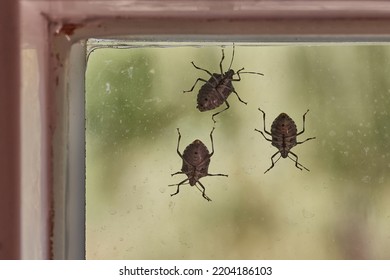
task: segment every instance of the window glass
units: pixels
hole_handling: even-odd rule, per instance
[[[197,94],[205,82],[199,81],[192,92],[182,92],[190,89],[198,78],[209,80],[211,75],[194,67],[191,63],[212,73],[220,73],[219,64],[224,50],[223,70],[228,71],[233,51],[233,44],[172,44],[161,43],[123,44],[106,42],[95,49],[96,41],[90,39],[86,77],[86,258],[91,259],[367,259],[390,259],[390,115],[390,46],[386,44],[244,44],[236,43],[231,69],[263,73],[263,75],[240,73],[241,81],[233,81],[234,88],[246,106],[232,92],[227,99],[231,108],[215,116],[216,124],[211,115],[225,108],[225,103],[215,109],[201,112],[197,108]],[[208,172],[225,174],[229,176],[209,176],[199,179],[211,201],[203,198],[200,186],[181,185],[179,194],[172,196],[178,186],[167,186],[177,184],[187,178],[186,174],[170,175],[181,170],[183,161],[177,153],[178,127],[181,134],[180,153],[197,138],[212,152],[210,134],[213,126],[214,153],[210,159]],[[271,165],[271,157],[284,145],[279,141],[267,141],[257,130],[264,131],[263,114],[258,108],[264,111],[266,130],[271,133],[271,124],[282,113],[286,113],[295,123],[298,133],[302,131],[305,112],[305,132],[295,137],[299,143],[314,136],[316,138],[292,147],[286,158],[280,158],[268,172],[264,173]],[[285,143],[294,141],[285,137]],[[297,169],[294,153],[298,159]]]

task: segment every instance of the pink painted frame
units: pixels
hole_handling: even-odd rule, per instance
[[[312,1],[308,0],[294,1],[237,1],[221,0],[211,1],[179,0],[93,1],[55,0],[51,1],[27,0],[3,0],[0,9],[0,35],[5,39],[0,46],[0,83],[2,87],[0,98],[0,129],[1,133],[0,154],[0,259],[25,258],[49,259],[56,258],[76,258],[81,255],[66,254],[69,244],[66,233],[72,223],[65,222],[66,212],[65,190],[67,186],[67,148],[69,143],[70,93],[69,55],[72,45],[92,37],[120,37],[135,40],[142,38],[154,39],[161,38],[187,38],[203,40],[213,37],[249,39],[253,41],[309,41],[324,40],[347,41],[363,40],[374,41],[390,41],[390,3],[386,1]],[[33,50],[37,58],[38,85],[31,89],[31,103],[20,110],[23,99],[19,82],[23,79],[19,65],[20,53],[20,42],[22,51],[26,49]],[[21,117],[21,113],[34,115],[39,121]],[[29,141],[26,136],[33,130],[36,141]],[[28,112],[30,108],[38,108],[40,113]],[[29,194],[40,194],[30,199]],[[29,164],[25,164],[26,158],[30,159]],[[82,236],[83,229],[77,229]],[[84,94],[81,89],[77,94]]]

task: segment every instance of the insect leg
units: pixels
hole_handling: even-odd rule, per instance
[[[279,153],[280,153],[279,151],[275,153],[271,158],[272,165],[264,172],[264,174],[274,167],[275,163],[282,157],[280,155],[279,158],[275,161],[272,159]]]
[[[199,67],[194,64],[194,62],[191,62],[194,67],[199,70],[205,71],[207,73],[211,76],[213,76],[213,74],[207,70]]]
[[[311,171],[310,170],[306,168],[306,167],[299,163],[298,162],[298,156],[294,153],[290,151],[289,153],[293,155],[295,158],[295,160],[293,159],[289,156],[290,159],[294,161],[295,161],[295,165],[298,169],[302,170],[302,169],[301,166],[302,167],[307,170],[307,171]],[[300,165],[301,167],[299,167]]]
[[[214,122],[215,123],[216,123],[215,119],[214,119],[216,115],[217,115],[223,112],[224,111],[226,111],[229,107],[230,109],[230,107],[229,103],[225,100],[225,102],[227,106],[226,108],[212,115],[212,119]]]
[[[214,150],[214,146],[212,134],[215,129],[215,127],[213,127],[212,132],[211,130],[210,136],[212,147],[212,151],[209,155],[209,158],[211,158],[212,154],[213,156]],[[207,174],[207,176],[224,176],[228,177],[228,175],[222,174]]]
[[[185,174],[185,172],[179,171],[170,175],[172,176],[180,174]],[[175,185],[176,185],[176,184],[175,183]]]
[[[177,185],[177,191],[174,193],[170,195],[173,196],[179,193],[179,187],[187,181],[190,180],[188,178],[184,180],[177,184],[170,185],[168,186],[173,186]]]
[[[196,85],[198,81],[202,81],[206,83],[209,82],[207,80],[200,78],[198,78],[190,90],[183,90],[183,93],[192,92]]]
[[[224,174],[208,174],[210,173],[206,174],[206,176],[221,176],[228,177],[228,175]]]
[[[243,69],[244,71],[244,68],[239,69],[236,73],[236,74],[238,77],[237,79],[233,79],[230,81],[241,81],[240,73]]]
[[[213,155],[214,151],[214,146],[213,139],[212,135],[214,130],[215,130],[215,128],[214,126],[211,132],[210,131],[210,136],[212,147],[212,151],[209,156],[210,157]]]
[[[177,128],[178,134],[179,136],[178,137],[177,152],[179,156],[183,159],[183,157],[179,150],[179,146],[181,138],[181,134],[180,133],[179,128]]]
[[[297,136],[303,133],[304,133],[305,129],[305,118],[306,114],[310,111],[308,109],[303,116],[303,127],[302,131],[297,134]]]
[[[198,188],[201,192],[202,190],[202,195],[206,200],[211,201],[211,200],[205,193],[205,187],[200,183],[202,182],[197,181],[201,187],[203,189],[201,190]]]
[[[309,140],[316,139],[316,137],[310,137],[312,138],[307,138],[306,140],[299,142],[295,143],[297,144],[301,144]]]
[[[303,128],[301,132],[299,132],[296,136],[300,135],[300,134],[304,133],[305,129],[305,118],[306,114],[310,111],[308,109],[305,114],[303,116]],[[309,140],[316,139],[316,137],[310,137],[312,138],[307,138],[306,140],[299,142],[295,143],[297,144],[301,144]]]
[[[244,103],[243,104],[247,105],[247,102],[243,101],[235,90],[232,91],[236,94],[236,95],[240,102]]]
[[[265,139],[266,140],[272,142],[272,140],[267,138],[262,131],[261,131],[257,129],[254,130],[256,131],[262,134],[262,135]]]
[[[264,132],[269,135],[272,136],[272,134],[266,130],[265,123],[265,112],[259,108],[257,109],[263,113],[263,124]],[[271,140],[266,138],[265,136],[261,131],[257,130],[255,130],[263,134],[264,138],[269,141],[273,141]]]

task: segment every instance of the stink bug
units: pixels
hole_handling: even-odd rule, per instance
[[[286,113],[282,113],[276,118],[272,124],[271,129],[271,133],[266,130],[265,125],[265,112],[259,108],[257,109],[263,113],[264,132],[272,137],[272,139],[268,139],[262,131],[255,129],[255,131],[260,132],[266,140],[271,142],[278,150],[271,158],[272,165],[264,173],[269,171],[281,157],[285,158],[287,157],[294,161],[295,165],[298,169],[302,170],[302,167],[308,171],[310,170],[298,163],[298,156],[290,150],[298,144],[301,144],[309,140],[315,139],[315,137],[309,138],[301,142],[297,142],[296,136],[303,134],[305,130],[305,117],[309,110],[303,115],[303,128],[301,132],[297,133],[297,128],[295,123]],[[279,152],[280,154],[279,158],[274,162],[274,158]],[[288,154],[292,154],[296,159],[291,158]]]
[[[225,57],[223,48],[222,51],[222,57],[219,65],[220,73],[212,73],[205,69],[199,67],[194,64],[194,62],[191,62],[196,69],[204,71],[211,76],[208,81],[202,78],[198,78],[190,90],[183,91],[183,93],[192,92],[198,81],[201,81],[205,83],[200,89],[197,98],[197,106],[198,110],[202,112],[214,109],[218,107],[223,103],[225,103],[227,107],[224,109],[212,115],[212,119],[215,123],[215,116],[228,109],[230,106],[227,99],[232,92],[234,92],[241,103],[247,104],[247,102],[243,101],[235,90],[232,84],[233,81],[241,81],[240,74],[246,73],[251,74],[255,74],[263,76],[263,73],[251,72],[243,72],[244,68],[239,69],[236,73],[231,67],[233,62],[235,48],[233,44],[233,52],[231,61],[228,70],[225,72],[223,71],[222,64]],[[237,74],[237,79],[232,77]]]
[[[189,177],[177,184],[169,185],[170,186],[177,186],[177,191],[170,196],[173,196],[179,193],[179,187],[188,181],[191,186],[195,186],[201,191],[203,196],[206,200],[211,201],[211,200],[205,193],[205,188],[199,180],[201,178],[207,176],[229,176],[224,174],[208,174],[208,168],[210,163],[210,159],[214,153],[214,146],[213,141],[212,134],[215,128],[213,126],[210,136],[212,147],[212,152],[210,153],[205,145],[200,140],[196,140],[186,147],[182,155],[180,152],[179,147],[181,135],[178,127],[177,129],[179,137],[178,138],[177,151],[178,155],[182,158],[183,162],[181,171],[175,173],[170,176],[173,176],[179,174],[184,174]],[[197,183],[200,185],[201,189],[195,184]]]

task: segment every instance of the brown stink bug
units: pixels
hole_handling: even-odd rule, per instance
[[[201,178],[207,176],[229,176],[224,174],[208,174],[208,168],[210,163],[210,159],[214,153],[214,146],[213,141],[212,134],[215,128],[213,126],[210,136],[212,147],[212,152],[210,153],[205,145],[200,140],[196,140],[186,147],[182,155],[180,152],[179,147],[181,136],[179,129],[177,128],[178,133],[179,137],[178,138],[177,151],[178,155],[183,159],[182,170],[171,175],[184,174],[189,177],[177,184],[169,185],[170,186],[177,186],[177,191],[170,196],[175,195],[179,193],[179,187],[184,184],[188,181],[191,186],[195,186],[201,191],[203,196],[206,200],[211,201],[211,200],[205,193],[205,188],[199,180]],[[197,183],[200,185],[201,189],[195,184]]]
[[[212,115],[212,118],[215,124],[215,116],[228,109],[230,106],[227,100],[230,94],[234,92],[238,98],[239,101],[247,105],[247,102],[243,101],[233,87],[232,82],[237,81],[241,81],[240,74],[246,73],[251,74],[263,75],[262,73],[252,72],[243,72],[244,68],[239,69],[236,73],[231,67],[233,62],[235,48],[233,43],[233,52],[232,57],[229,68],[226,72],[223,71],[222,64],[225,57],[223,48],[222,51],[222,57],[219,65],[220,73],[212,73],[205,69],[199,67],[194,64],[194,62],[191,62],[196,69],[204,71],[211,76],[208,81],[202,78],[198,78],[195,82],[191,89],[183,92],[192,92],[198,81],[204,82],[203,86],[201,87],[197,96],[197,107],[200,112],[212,110],[218,107],[223,103],[225,103],[227,107],[224,109]],[[237,74],[237,79],[232,77]]]
[[[257,109],[263,113],[264,132],[272,137],[272,139],[268,139],[262,131],[255,129],[255,131],[260,132],[266,140],[271,142],[278,150],[271,158],[272,165],[264,173],[268,172],[281,157],[285,158],[287,157],[294,161],[295,165],[298,169],[302,170],[301,166],[308,171],[310,170],[298,163],[298,156],[290,150],[296,145],[301,144],[309,140],[315,139],[315,137],[309,138],[301,142],[297,142],[296,136],[303,134],[305,130],[305,117],[309,110],[303,115],[303,128],[301,132],[297,133],[297,128],[295,123],[286,113],[282,113],[276,118],[272,124],[271,129],[271,133],[266,130],[265,125],[265,112],[259,108]],[[274,157],[275,157],[279,152],[281,156],[274,162]],[[292,154],[296,159],[291,158],[288,154]]]

